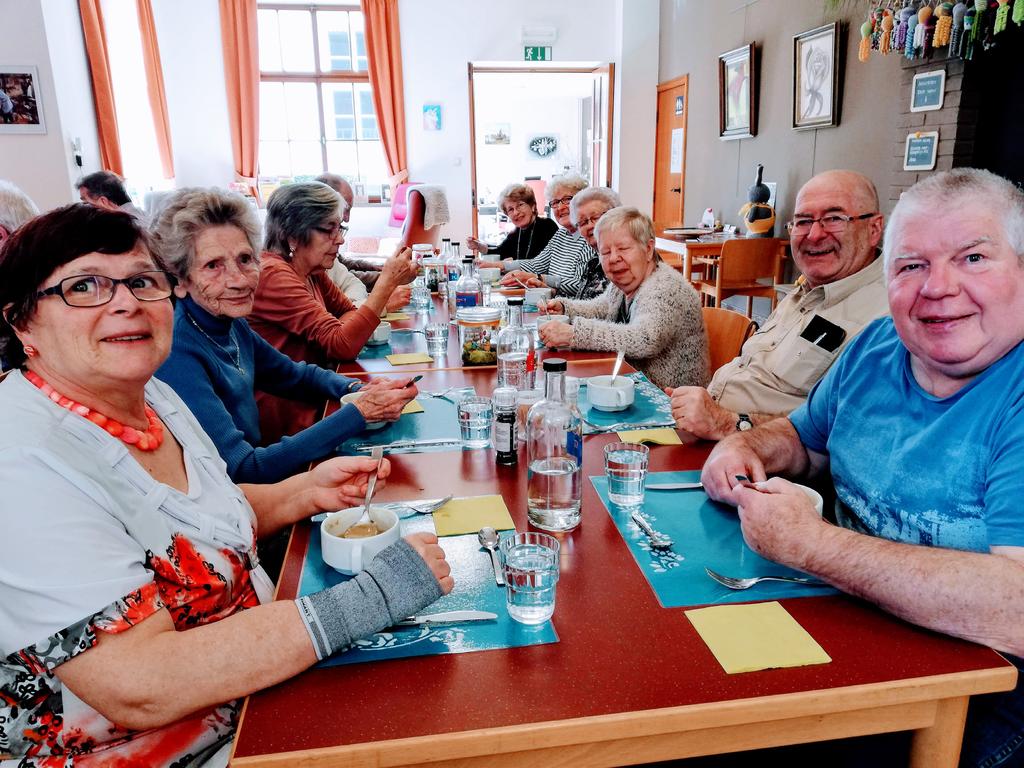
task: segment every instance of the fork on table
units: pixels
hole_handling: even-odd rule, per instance
[[[787,576],[765,576],[742,578],[725,576],[705,567],[705,571],[709,577],[726,587],[735,590],[746,590],[762,581],[776,581],[801,584],[809,586],[828,586],[824,582],[809,577]]]

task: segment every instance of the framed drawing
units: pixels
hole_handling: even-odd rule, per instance
[[[40,89],[38,72],[35,66],[16,66],[0,65],[0,133],[32,133],[45,134],[46,130],[40,97]]]
[[[719,56],[720,122],[720,139],[735,139],[756,136],[757,113],[756,115],[757,76],[754,44],[750,43]]]
[[[835,126],[839,124],[840,87],[840,26],[837,21],[799,34],[794,37],[793,125],[793,129],[806,129]]]

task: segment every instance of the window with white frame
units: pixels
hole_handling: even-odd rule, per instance
[[[259,174],[265,178],[288,177],[304,179],[329,171],[372,186],[385,183],[388,177],[368,73],[363,14],[356,5],[267,3],[258,3],[260,83],[260,139]]]

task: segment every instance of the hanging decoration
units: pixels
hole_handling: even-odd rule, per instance
[[[930,58],[937,48],[947,48],[946,55],[950,58],[972,59],[979,53],[1001,43],[1004,32],[1013,25],[1024,28],[1024,0],[937,0],[875,0],[868,5],[867,19],[860,27],[861,38],[857,58],[865,63],[873,50],[884,55],[895,52],[909,59]]]

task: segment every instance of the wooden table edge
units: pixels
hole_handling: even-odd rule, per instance
[[[661,747],[643,755],[644,761],[711,754],[911,729],[928,735],[930,748],[934,741],[944,741],[948,751],[951,724],[943,704],[953,702],[953,716],[962,732],[967,696],[1010,690],[1016,685],[1017,669],[1008,662],[1002,667],[813,691],[518,725],[235,758],[233,749],[231,765],[248,767],[285,766],[372,766],[383,768],[416,764],[439,765],[498,765],[499,755],[509,756],[508,766],[520,765],[525,753],[541,753],[551,750],[576,750],[593,758],[592,765],[616,765],[598,759],[594,752],[604,745],[616,745],[634,758],[646,739],[661,743]],[[943,755],[942,763],[955,766],[961,738],[955,737],[955,755]],[[941,725],[945,739],[927,730]],[[700,736],[713,731],[719,734],[711,740]],[[681,736],[695,742],[681,746]],[[929,760],[937,760],[936,753],[929,751]]]

